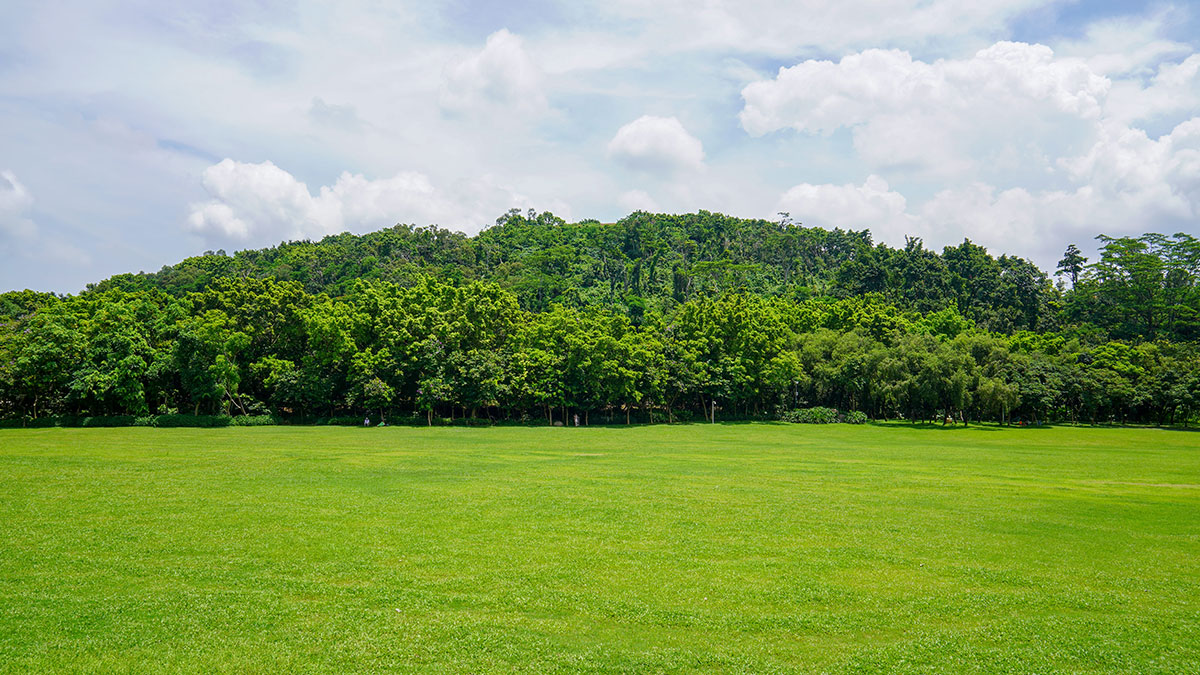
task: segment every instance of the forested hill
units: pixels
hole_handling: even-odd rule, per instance
[[[88,416],[134,416],[163,425],[185,413],[302,419],[364,414],[436,417],[561,421],[572,412],[649,420],[741,415],[785,418],[808,405],[879,418],[1187,422],[1200,410],[1200,242],[1190,235],[1101,238],[1101,255],[1090,262],[1072,245],[1058,267],[1059,285],[1023,258],[993,257],[970,241],[934,253],[913,239],[902,250],[873,244],[870,235],[704,213],[676,216],[635,213],[615,224],[566,223],[551,215],[511,212],[474,238],[436,228],[397,227],[363,236],[342,235],[255,251],[201,255],[153,274],[119,275],[74,296],[18,292],[0,294],[0,426]]]
[[[1002,332],[1051,329],[1059,325],[1059,295],[1047,274],[1021,257],[993,257],[983,248],[967,241],[936,254],[914,238],[901,250],[873,243],[870,233],[804,227],[790,222],[744,219],[706,212],[681,215],[633,214],[613,224],[590,220],[569,224],[549,213],[523,213],[514,210],[499,218],[496,225],[473,237],[435,227],[398,226],[361,236],[341,234],[315,242],[293,242],[266,249],[241,251],[229,256],[221,252],[190,258],[155,273],[117,276],[91,287],[95,290],[161,290],[176,296],[203,289],[216,277],[249,277],[299,281],[307,292],[346,296],[359,279],[391,281],[407,287],[425,273],[456,282],[475,280],[493,281],[515,295],[524,309],[541,312],[556,304],[572,307],[598,306],[625,312],[636,321],[645,310],[667,310],[688,300],[732,290],[798,300],[826,296],[842,298],[875,292],[905,310],[927,312],[953,306],[984,329]]]

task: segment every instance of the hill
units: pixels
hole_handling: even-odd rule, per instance
[[[1053,306],[1059,295],[1046,274],[1024,259],[1008,256],[994,258],[984,249],[968,241],[937,254],[913,238],[903,250],[873,243],[870,233],[805,227],[788,222],[738,218],[706,212],[678,215],[635,213],[613,224],[594,221],[568,223],[550,214],[510,212],[498,219],[496,225],[473,237],[435,227],[403,225],[363,235],[343,234],[226,255],[221,252],[190,258],[156,273],[117,276],[91,287],[95,290],[118,288],[125,290],[158,289],[176,295],[201,290],[217,277],[268,278],[298,281],[308,293],[348,294],[358,279],[391,281],[406,286],[425,274],[458,282],[474,280],[493,281],[516,295],[523,308],[540,312],[555,304],[577,307],[598,306],[636,313],[648,308],[665,309],[691,299],[734,290],[797,299],[824,296],[842,298],[874,292],[907,311],[935,311],[951,305],[989,331],[1044,330],[1058,325]]]
[[[615,223],[567,223],[549,214],[510,212],[477,236],[402,225],[366,235],[342,235],[259,250],[205,254],[149,274],[117,275],[74,297],[23,292],[0,294],[0,417],[22,424],[48,417],[126,416],[130,420],[188,412],[292,419],[405,415],[430,424],[439,417],[552,422],[595,413],[647,421],[738,416],[825,420],[844,417],[1021,421],[1188,422],[1200,406],[1200,242],[1188,235],[1103,238],[1101,257],[1090,263],[1072,246],[1063,257],[1055,286],[1047,273],[1017,256],[994,257],[969,240],[935,253],[913,238],[901,249],[873,243],[870,234],[711,214],[663,215],[635,213]],[[796,412],[803,407],[836,408],[835,412]]]

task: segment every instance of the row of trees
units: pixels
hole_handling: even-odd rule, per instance
[[[241,251],[229,257],[222,251],[192,258],[153,274],[119,275],[95,285],[94,290],[159,290],[177,297],[204,289],[214,278],[247,277],[297,281],[308,294],[349,295],[360,279],[387,281],[410,287],[421,276],[432,275],[459,283],[491,280],[515,296],[522,309],[541,312],[555,305],[576,308],[601,308],[625,314],[636,326],[646,312],[668,313],[689,300],[735,291],[802,301],[814,297],[846,298],[874,292],[906,311],[929,312],[952,306],[986,330],[1008,334],[1020,331],[1053,331],[1084,323],[1118,340],[1193,340],[1200,337],[1200,242],[1189,235],[1102,238],[1101,259],[1090,262],[1073,246],[1058,269],[1059,285],[1029,261],[1015,256],[994,257],[970,240],[935,253],[914,237],[901,249],[873,243],[870,233],[802,227],[782,214],[780,220],[742,219],[706,212],[678,215],[635,213],[615,223],[565,222],[551,214],[512,211],[499,218],[496,225],[473,237],[435,227],[419,228],[404,225],[364,235],[340,234],[315,242],[293,242],[266,249]]]
[[[874,418],[1114,422],[1185,422],[1200,410],[1200,354],[1194,342],[1112,341],[1091,327],[1050,332],[993,333],[953,308],[921,312],[907,310],[878,293],[814,299],[731,291],[686,299],[667,308],[645,307],[635,318],[623,309],[555,304],[533,312],[500,283],[413,276],[409,285],[360,279],[340,295],[312,294],[298,281],[217,276],[191,294],[107,286],[71,298],[25,292],[0,295],[0,416],[12,418],[58,415],[139,415],[176,412],[250,414],[270,412],[297,417],[373,413],[544,420],[548,423],[578,414],[586,421],[705,419],[778,414],[781,410],[818,405],[865,412]]]

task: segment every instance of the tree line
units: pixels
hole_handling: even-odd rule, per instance
[[[274,415],[297,420],[368,414],[377,419],[414,418],[429,424],[448,418],[552,424],[580,417],[582,424],[777,417],[790,410],[820,406],[886,419],[1040,423],[1046,421],[1176,423],[1192,420],[1200,409],[1200,349],[1194,341],[1129,338],[1092,323],[1075,322],[1050,330],[991,330],[951,303],[939,308],[913,309],[880,292],[805,297],[736,287],[638,308],[557,302],[531,308],[503,282],[419,273],[398,282],[374,278],[357,279],[337,293],[311,292],[302,281],[214,274],[197,290],[182,292],[105,283],[79,295],[62,297],[25,291],[0,295],[0,417],[20,420],[51,416],[187,414]],[[1194,318],[1194,303],[1181,308],[1164,301],[1144,325],[1179,330]],[[1081,271],[1075,287],[1099,289],[1113,282],[1103,261]],[[1062,316],[1077,309],[1066,302]]]
[[[634,213],[615,223],[565,222],[551,214],[513,211],[473,238],[440,228],[403,225],[364,235],[344,234],[237,253],[211,252],[152,273],[118,275],[92,286],[92,290],[158,290],[177,297],[202,290],[219,277],[271,278],[297,282],[306,292],[340,297],[351,293],[359,280],[387,281],[409,287],[426,274],[453,282],[492,281],[514,296],[521,308],[540,313],[555,305],[573,308],[602,308],[626,315],[636,325],[645,312],[670,313],[683,303],[728,292],[787,298],[795,302],[824,297],[847,298],[873,292],[905,311],[929,312],[952,306],[982,329],[1007,335],[1020,331],[1048,332],[1089,325],[1105,339],[1186,341],[1200,338],[1200,242],[1190,235],[1102,238],[1101,259],[1090,262],[1072,245],[1053,277],[1019,256],[994,256],[970,241],[935,252],[913,237],[900,249],[872,242],[871,233],[803,227],[782,214],[778,220],[744,219],[706,212],[678,215]]]

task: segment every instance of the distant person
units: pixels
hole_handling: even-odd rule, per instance
[[[367,428],[370,424],[370,422],[369,417],[364,417],[363,426]]]
[[[581,424],[578,423],[580,422],[578,413],[574,413],[574,426],[577,427]]]

